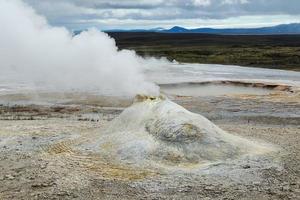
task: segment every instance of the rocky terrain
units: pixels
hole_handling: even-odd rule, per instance
[[[300,95],[298,91],[277,91],[268,95],[242,95],[199,97],[173,96],[172,100],[190,111],[201,114],[229,133],[252,140],[267,143],[274,146],[278,149],[276,153],[264,155],[257,157],[246,157],[234,159],[229,159],[223,162],[205,165],[198,167],[191,166],[151,168],[141,168],[131,164],[113,162],[114,158],[105,157],[99,153],[88,151],[88,145],[93,139],[99,138],[110,122],[117,117],[133,101],[128,99],[112,99],[108,97],[101,97],[89,96],[85,99],[75,98],[71,101],[60,103],[50,104],[12,103],[18,100],[25,100],[24,95],[11,95],[1,96],[1,100],[10,103],[3,103],[0,107],[0,199],[296,199],[300,198],[300,169],[299,165],[300,155]],[[87,150],[82,149],[82,144],[86,144]]]

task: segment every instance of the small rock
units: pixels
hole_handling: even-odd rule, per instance
[[[285,191],[289,191],[290,189],[289,185],[286,185],[282,187],[282,190]]]
[[[11,175],[7,175],[6,174],[5,179],[9,180],[13,180],[15,177]]]
[[[37,183],[30,186],[33,188],[38,188],[49,187],[55,185],[55,183],[54,182],[50,182],[48,183]]]
[[[47,167],[47,165],[43,165],[39,168],[44,169],[48,168]]]
[[[247,169],[251,168],[251,166],[247,164],[248,165],[243,165],[242,167],[243,169]]]
[[[214,186],[207,186],[206,185],[205,190],[214,190]]]
[[[72,198],[78,198],[79,196],[77,194],[73,193],[72,196]]]

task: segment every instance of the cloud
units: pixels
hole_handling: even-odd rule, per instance
[[[194,6],[206,6],[210,5],[211,1],[209,0],[193,0],[193,2],[192,2]]]
[[[118,20],[121,27],[123,20],[135,20],[135,27],[139,27],[143,25],[142,21],[148,20],[153,22],[157,20],[168,21],[181,20],[187,19],[212,20],[219,19],[221,20],[244,16],[293,16],[298,17],[300,14],[300,0],[294,0],[285,1],[279,0],[183,0],[127,0],[44,0],[24,0],[36,9],[41,14],[46,15],[51,24],[67,26],[69,28],[74,28],[74,24],[80,26],[80,22],[84,21],[111,20]],[[99,28],[105,28],[101,24],[97,24]],[[81,24],[83,26],[89,26],[86,24]],[[184,26],[186,24],[176,24]]]
[[[250,3],[249,0],[223,0],[221,4],[232,4],[230,5],[235,4],[243,4]]]

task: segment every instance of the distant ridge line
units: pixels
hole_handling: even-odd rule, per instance
[[[104,30],[104,32],[146,32],[167,33],[197,33],[210,34],[231,35],[272,35],[293,34],[300,34],[300,23],[293,23],[289,24],[282,24],[275,26],[266,27],[254,28],[225,28],[221,29],[215,28],[200,28],[188,29],[183,27],[177,26],[175,26],[169,29],[158,28],[148,29],[129,29],[131,30],[118,29]],[[76,35],[85,30],[76,30],[72,32]]]

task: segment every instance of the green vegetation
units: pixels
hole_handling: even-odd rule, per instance
[[[145,56],[166,57],[170,60],[175,60],[179,62],[196,63],[221,64],[225,64],[246,66],[272,68],[290,70],[300,71],[300,35],[281,35],[259,36],[232,36],[213,35],[203,34],[176,34],[154,33],[109,33],[112,37],[116,39],[117,44],[120,49],[133,49],[140,55]]]

